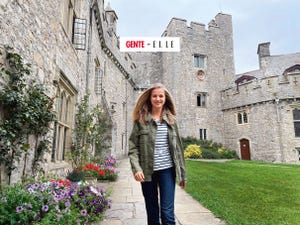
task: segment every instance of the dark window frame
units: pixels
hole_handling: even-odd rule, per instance
[[[199,130],[200,140],[207,140],[207,129],[202,128],[200,129]]]
[[[293,108],[293,119],[294,127],[295,137],[300,138],[300,109],[295,108],[294,110]]]
[[[197,101],[197,107],[206,108],[207,106],[207,95],[209,95],[205,92],[201,92],[197,93],[196,99]]]
[[[249,122],[249,113],[246,111],[242,111],[238,112],[236,116],[237,116],[237,124],[239,125],[248,124]]]

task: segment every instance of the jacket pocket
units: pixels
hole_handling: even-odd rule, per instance
[[[139,143],[141,144],[145,144],[149,139],[149,131],[147,130],[140,130],[138,134],[139,138]]]

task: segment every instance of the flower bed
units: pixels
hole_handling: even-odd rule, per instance
[[[115,181],[117,178],[117,171],[115,167],[116,167],[117,162],[115,158],[111,156],[107,156],[103,161],[99,163],[95,163],[85,164],[82,169],[85,174],[85,177],[93,177],[98,179],[99,180],[104,180]]]
[[[99,180],[106,180],[115,181],[117,177],[116,169],[114,167],[105,165],[100,165],[96,163],[92,163],[90,164],[85,164],[83,168],[84,174],[85,172],[85,177],[93,177],[98,179]]]
[[[114,181],[117,179],[118,173],[116,168],[117,162],[115,158],[111,156],[107,156],[104,160],[100,160],[99,164],[95,162],[86,164],[81,167],[76,168],[71,172],[68,174],[67,178],[74,182],[90,180],[95,180],[93,179],[101,180]]]
[[[56,225],[61,224],[89,224],[101,220],[103,214],[108,207],[110,207],[110,201],[104,189],[98,186],[86,186],[80,183],[73,183],[66,179],[67,180],[52,180],[45,182],[36,183],[25,186],[18,184],[4,188],[0,194],[0,224],[37,224],[41,225],[46,224]]]

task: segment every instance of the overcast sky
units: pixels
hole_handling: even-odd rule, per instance
[[[232,15],[233,25],[234,57],[236,74],[258,69],[257,47],[259,43],[267,42],[271,42],[270,49],[271,55],[276,55],[300,52],[300,0],[105,0],[106,5],[109,1],[111,7],[116,13],[118,17],[117,34],[122,37],[136,36],[145,37],[159,37],[166,28],[172,17],[186,19],[188,26],[191,21],[207,24],[220,12]]]

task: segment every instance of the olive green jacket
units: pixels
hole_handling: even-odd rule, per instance
[[[154,150],[156,134],[157,126],[155,122],[149,113],[146,118],[146,124],[134,123],[132,131],[129,140],[129,150],[128,154],[132,169],[133,174],[139,171],[143,171],[145,177],[145,181],[151,181],[151,177],[153,172],[154,154]],[[169,147],[171,155],[176,172],[176,177],[178,181],[182,181],[186,180],[184,153],[182,143],[179,135],[177,126],[176,121],[173,125],[169,123],[166,116],[162,118],[167,122],[168,132],[168,137]]]

